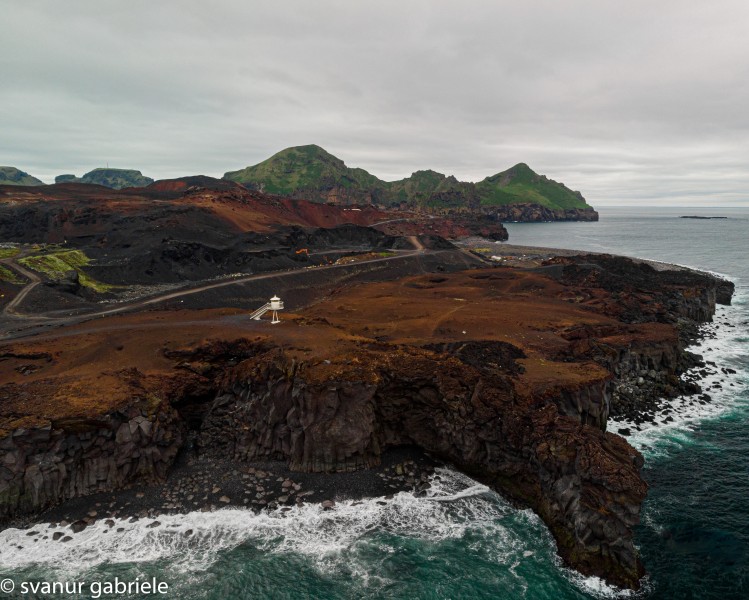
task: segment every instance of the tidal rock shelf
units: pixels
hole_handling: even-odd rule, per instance
[[[387,501],[401,491],[423,496],[431,486],[429,482],[438,463],[415,447],[401,447],[384,452],[381,465],[376,468],[347,473],[300,473],[291,471],[286,463],[279,461],[238,462],[223,458],[213,458],[188,452],[180,455],[166,479],[139,485],[129,485],[113,491],[100,492],[78,497],[52,508],[40,515],[40,519],[62,527],[66,534],[73,536],[79,530],[101,520],[111,522],[115,519],[156,519],[163,514],[183,514],[193,511],[206,511],[229,507],[240,507],[255,511],[279,509],[284,512],[307,503],[321,503],[325,509],[333,509],[338,501],[377,497]]]
[[[648,488],[639,474],[644,458],[620,436],[606,431],[609,416],[621,409],[625,388],[644,371],[654,390],[676,385],[689,361],[683,331],[712,317],[716,302],[730,300],[730,283],[691,271],[663,271],[619,257],[590,255],[553,258],[532,269],[494,268],[406,277],[398,280],[340,287],[272,328],[233,309],[164,311],[113,317],[71,327],[57,336],[0,346],[0,408],[0,516],[6,524],[81,502],[123,489],[165,485],[186,460],[226,466],[227,484],[242,487],[239,496],[253,506],[244,475],[254,478],[255,500],[296,502],[301,477],[354,475],[383,467],[389,452],[412,447],[455,466],[541,516],[555,537],[560,555],[569,566],[622,587],[637,588],[644,571],[632,536]],[[211,476],[192,473],[153,499],[152,511],[213,506],[235,501],[230,494],[204,490]],[[256,473],[261,464],[286,465],[277,475],[278,491]],[[406,485],[419,486],[422,475],[406,471]]]

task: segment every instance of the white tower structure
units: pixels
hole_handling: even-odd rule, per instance
[[[272,312],[272,319],[271,323],[276,324],[280,322],[278,315],[278,310],[283,310],[284,306],[283,303],[278,296],[273,296],[270,301],[270,309]]]
[[[255,311],[250,316],[250,318],[256,320],[260,320],[265,313],[272,311],[272,318],[271,323],[274,324],[280,323],[280,319],[278,317],[278,311],[284,309],[284,304],[278,296],[273,296],[270,301]]]

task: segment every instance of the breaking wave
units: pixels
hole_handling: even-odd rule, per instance
[[[704,421],[729,415],[736,411],[749,409],[749,374],[746,362],[747,353],[746,328],[739,323],[741,314],[745,311],[746,295],[741,293],[732,306],[717,306],[713,323],[701,325],[701,330],[705,337],[688,349],[701,355],[713,372],[699,380],[700,387],[712,397],[709,402],[700,399],[699,395],[678,397],[664,402],[664,408],[668,408],[670,412],[656,415],[655,423],[643,423],[639,425],[625,419],[609,420],[608,431],[616,432],[621,428],[628,428],[632,433],[627,437],[627,441],[650,458],[667,455],[671,447],[680,447],[694,443],[694,431]],[[701,370],[698,366],[685,373],[683,377],[692,377]],[[726,372],[727,367],[735,372]]]
[[[430,568],[443,569],[459,558],[476,567],[483,565],[493,573],[483,582],[497,590],[513,588],[519,597],[531,597],[540,577],[549,585],[577,586],[580,590],[598,597],[618,597],[619,592],[594,578],[583,578],[561,566],[555,553],[553,540],[539,518],[529,510],[518,510],[485,486],[450,468],[438,468],[430,481],[432,487],[421,497],[405,491],[388,498],[340,501],[329,511],[316,504],[256,513],[246,509],[229,508],[213,512],[196,512],[135,520],[97,521],[75,535],[69,528],[40,523],[28,530],[10,529],[0,532],[0,566],[4,572],[73,578],[130,569],[133,576],[157,572],[166,580],[179,583],[181,598],[205,597],[195,595],[225,562],[245,563],[244,551],[277,563],[287,559],[313,570],[321,579],[347,577],[360,595],[377,597],[396,586],[400,590],[404,582],[389,564],[410,546]],[[52,538],[57,531],[72,538],[64,542]]]

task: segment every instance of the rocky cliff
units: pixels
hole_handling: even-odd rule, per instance
[[[141,408],[135,404],[123,411],[106,414],[94,419],[76,418],[54,420],[34,426],[20,426],[0,434],[0,452],[2,459],[0,470],[0,521],[41,511],[69,499],[101,491],[121,488],[129,484],[165,478],[182,444],[185,425],[178,420],[176,411],[167,405],[160,405],[154,408]]]
[[[518,203],[484,208],[483,212],[495,216],[498,220],[506,222],[539,222],[562,221],[598,221],[599,217],[598,212],[591,208],[578,208],[556,209],[546,207],[532,203]]]
[[[377,465],[384,448],[413,443],[454,464],[506,494],[534,508],[551,527],[563,558],[585,573],[605,573],[610,582],[634,588],[644,572],[633,544],[632,529],[639,519],[639,507],[648,488],[638,475],[643,458],[621,438],[580,422],[581,415],[563,417],[553,404],[528,405],[516,396],[512,384],[498,372],[481,371],[454,358],[418,350],[381,347],[353,354],[348,365],[298,364],[277,349],[253,358],[227,373],[217,399],[212,403],[201,429],[200,445],[208,451],[242,460],[286,459],[293,470],[323,472],[352,470]]]
[[[554,260],[537,271],[502,268],[436,274],[342,287],[268,332],[265,325],[226,311],[177,311],[104,319],[41,341],[2,346],[0,398],[0,518],[32,514],[70,497],[164,477],[189,434],[198,453],[241,461],[284,460],[292,470],[311,472],[347,471],[375,466],[386,449],[413,444],[453,464],[524,506],[531,506],[548,526],[566,563],[583,573],[600,576],[617,585],[637,589],[643,570],[632,535],[647,488],[639,473],[643,457],[621,437],[605,431],[616,385],[646,368],[665,377],[677,376],[683,352],[679,332],[683,320],[710,319],[719,293],[728,294],[728,283],[693,272],[664,272],[618,257],[588,256]]]

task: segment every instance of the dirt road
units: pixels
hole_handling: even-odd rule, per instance
[[[0,262],[14,270],[30,281],[16,296],[13,300],[6,305],[3,311],[6,315],[11,315],[24,318],[30,317],[17,311],[17,307],[23,302],[26,297],[35,287],[41,283],[41,279],[37,274],[32,271],[27,269],[17,262],[18,258],[22,258],[27,254],[23,253],[17,256],[0,260]]]
[[[38,276],[13,262],[13,259],[4,259],[5,263],[32,280],[6,308],[4,314],[17,324],[27,322],[33,326],[15,330],[0,334],[0,339],[14,339],[33,335],[41,329],[71,325],[97,318],[109,316],[137,310],[161,303],[210,290],[261,280],[293,276],[310,269],[319,270],[327,270],[343,268],[351,268],[351,264],[337,264],[309,267],[280,272],[272,272],[239,277],[195,285],[187,288],[158,295],[150,298],[128,302],[116,307],[92,312],[60,317],[49,314],[27,314],[19,311],[18,307],[31,290],[42,281]],[[399,260],[426,253],[441,253],[445,250],[430,251],[424,248],[418,241],[413,242],[415,250],[400,250],[396,255],[369,259],[357,262],[356,266]]]

